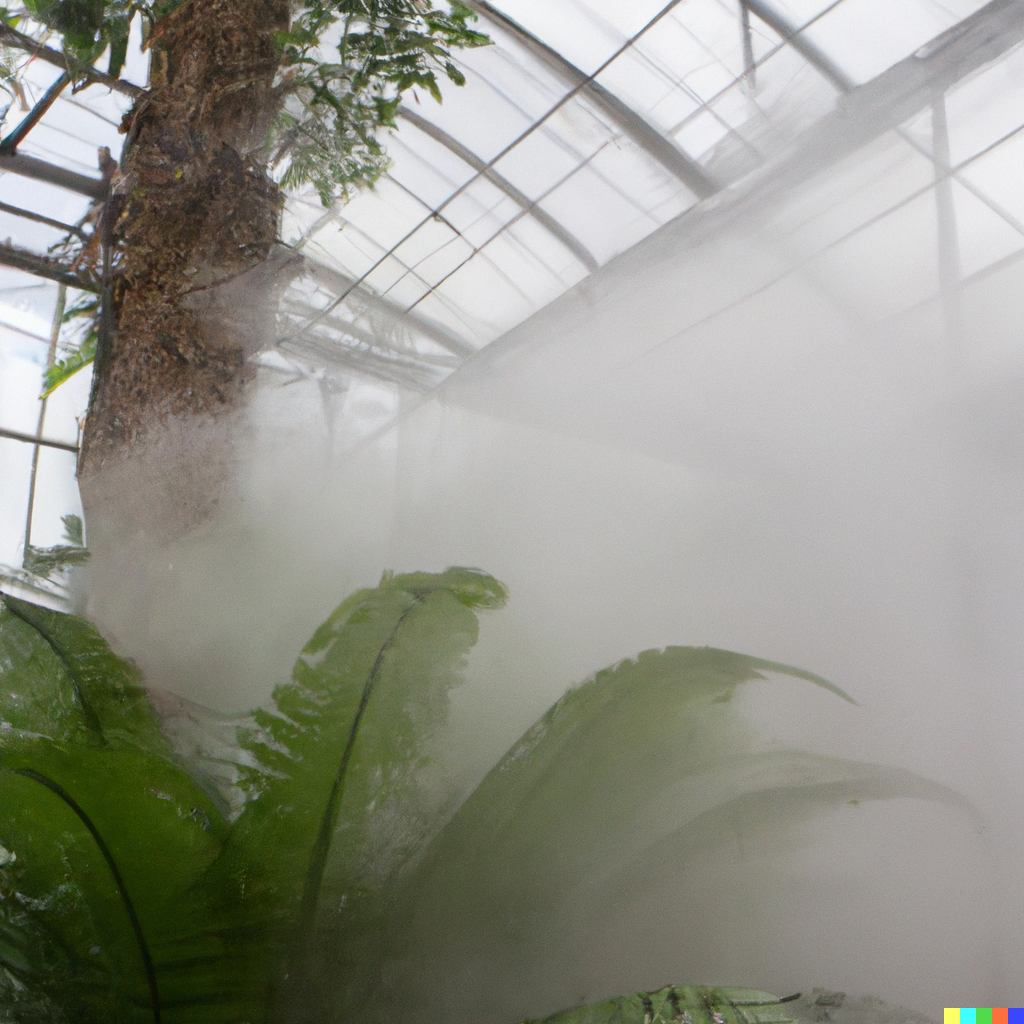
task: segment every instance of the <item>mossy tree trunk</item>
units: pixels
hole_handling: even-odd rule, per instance
[[[116,179],[106,212],[108,237],[115,254],[107,336],[98,358],[78,471],[87,501],[106,489],[95,481],[129,461],[144,459],[155,437],[169,420],[207,421],[221,418],[237,407],[251,373],[245,357],[262,344],[273,314],[270,284],[265,267],[276,241],[283,195],[264,165],[263,145],[281,101],[273,83],[281,60],[274,33],[288,28],[288,0],[191,0],[157,23],[152,39],[151,86],[123,120],[127,137],[120,176]],[[217,472],[208,452],[185,475],[200,473],[192,488],[200,506]],[[200,507],[184,517],[202,516]]]

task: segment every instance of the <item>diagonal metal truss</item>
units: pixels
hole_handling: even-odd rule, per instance
[[[663,134],[635,111],[595,80],[596,75],[588,75],[507,15],[493,7],[487,0],[468,0],[468,5],[486,19],[506,31],[574,90],[578,90],[631,139],[701,199],[707,198],[719,191],[719,185],[711,179],[700,165],[686,154],[674,141]],[[680,0],[675,0],[658,14],[659,20],[677,5]]]
[[[552,216],[470,150],[432,122],[403,105],[396,112],[397,116],[413,125],[452,152],[517,203],[521,209],[536,220],[552,235],[576,256],[591,273],[599,267],[592,253],[570,232]]]

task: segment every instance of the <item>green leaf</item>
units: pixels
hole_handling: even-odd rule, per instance
[[[98,341],[98,332],[94,326],[88,332],[80,344],[69,348],[64,358],[58,360],[43,372],[43,390],[39,398],[46,398],[59,386],[79,371],[94,362]]]
[[[248,799],[232,826],[207,781],[176,753],[132,664],[117,657],[88,622],[4,597],[0,610],[0,997],[12,1020],[192,1024],[394,1019],[413,1006],[420,1017],[446,1019],[437,986],[465,1000],[480,996],[465,982],[498,958],[515,957],[533,941],[556,942],[574,900],[627,900],[638,875],[655,882],[737,837],[778,847],[813,813],[866,800],[908,797],[965,805],[956,794],[911,774],[797,751],[761,748],[731,701],[738,687],[786,673],[850,699],[821,677],[769,661],[709,648],[669,648],[620,663],[566,694],[512,749],[450,820],[451,798],[434,768],[450,691],[477,636],[477,612],[504,604],[503,585],[477,570],[450,569],[443,573],[386,574],[378,587],[353,594],[317,630],[272,702],[240,728],[230,759]],[[677,987],[557,1014],[551,1024],[606,1024],[691,1018],[692,1024],[782,1024],[790,1019],[771,995],[745,990]],[[515,993],[490,993],[473,1010],[515,1019]],[[79,522],[67,518],[69,540],[82,540]],[[469,969],[461,980],[450,977],[452,962]]]
[[[0,617],[0,843],[3,847],[0,890],[16,896],[0,902],[0,967],[39,997],[28,1008],[49,999],[78,1021],[151,1021],[159,1016],[161,1002],[171,1008],[191,996],[197,961],[214,948],[203,928],[210,912],[197,882],[218,853],[227,830],[216,805],[177,763],[132,665],[116,657],[88,622],[4,597]],[[11,930],[26,937],[20,947]]]
[[[793,1024],[794,1018],[776,996],[758,990],[730,987],[670,986],[657,991],[619,997],[585,1007],[579,1007],[554,1014],[535,1024],[677,1024],[681,1021],[688,1021],[692,1024]]]
[[[309,978],[325,931],[365,937],[380,919],[377,898],[398,871],[438,827],[436,799],[426,782],[433,735],[446,718],[449,689],[459,683],[462,660],[477,638],[476,610],[501,607],[506,597],[501,584],[477,570],[451,569],[439,574],[385,575],[379,587],[354,594],[317,630],[294,667],[291,680],[274,691],[275,712],[256,712],[256,727],[240,739],[258,767],[243,769],[243,782],[251,795],[206,883],[225,896],[217,929],[228,938],[231,960],[238,968],[232,1000],[252,1013],[277,998],[297,1015],[310,995]],[[278,972],[277,961],[282,959],[286,978]]]
[[[375,895],[439,825],[438,798],[427,782],[432,735],[445,718],[448,692],[477,633],[476,609],[501,606],[506,594],[498,582],[474,570],[452,569],[440,574],[386,575],[379,588],[359,592],[343,603],[306,646],[290,681],[274,692],[275,713],[260,712],[241,737],[237,764],[251,799],[230,829],[214,800],[176,758],[132,664],[117,658],[88,622],[7,598],[0,613],[0,889],[19,893],[16,901],[0,902],[0,993],[6,974],[35,995],[25,1011],[41,1014],[53,1003],[77,1021],[240,1022],[262,1017],[272,998],[303,1005],[305,962],[323,931],[339,925],[335,909],[347,897],[343,927],[376,921]]]
[[[71,514],[61,517],[65,527],[65,538],[69,543],[56,545],[44,548],[27,545],[24,558],[23,568],[30,573],[48,579],[74,565],[84,564],[88,559],[90,554],[83,544],[83,524],[78,516]]]
[[[110,43],[110,56],[107,74],[114,78],[118,77],[124,65],[127,55],[127,50],[129,35],[130,20],[126,18],[119,18],[116,22],[108,23],[108,36]]]
[[[377,136],[381,129],[394,126],[394,112],[404,92],[419,85],[440,102],[439,71],[456,85],[464,84],[464,76],[451,59],[452,50],[489,44],[490,39],[466,26],[476,15],[465,5],[453,4],[450,13],[411,0],[389,0],[385,3],[366,3],[359,0],[339,0],[331,5],[315,3],[297,17],[288,32],[278,37],[285,60],[292,70],[287,100],[270,134],[276,163],[284,163],[283,185],[314,184],[326,206],[337,196],[348,198],[356,189],[372,187],[389,165]],[[344,20],[336,64],[314,60],[321,37],[338,20]],[[311,72],[297,75],[295,69],[308,67]]]
[[[802,679],[850,701],[845,693],[816,675],[762,659],[710,648],[673,647],[645,653],[605,670],[565,696],[509,751],[431,844],[395,899],[394,942],[386,957],[388,979],[367,994],[367,1001],[394,1010],[412,1000],[422,1011],[422,1019],[442,1019],[456,1008],[445,1000],[457,999],[460,1014],[471,1004],[484,1016],[513,1018],[524,1009],[514,993],[470,988],[466,979],[490,977],[490,964],[511,959],[526,978],[530,960],[572,941],[569,920],[578,922],[584,907],[615,907],[632,878],[650,879],[657,869],[667,881],[676,880],[700,852],[736,842],[737,829],[754,834],[771,826],[775,839],[793,844],[796,825],[822,809],[844,808],[848,801],[908,797],[958,802],[956,794],[906,773],[793,751],[760,749],[754,731],[734,708],[733,698],[739,685],[768,684],[780,673]]]
[[[66,514],[60,518],[64,526],[65,539],[72,545],[80,548],[84,548],[84,525],[80,517],[74,514]]]

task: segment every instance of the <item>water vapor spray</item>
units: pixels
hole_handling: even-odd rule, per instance
[[[149,537],[97,551],[84,585],[88,610],[157,685],[228,711],[263,702],[315,625],[353,588],[374,584],[381,572],[477,565],[504,581],[513,596],[507,609],[486,619],[445,739],[454,775],[470,785],[565,688],[623,657],[669,644],[713,645],[795,664],[833,680],[860,703],[853,708],[795,681],[738,697],[740,710],[765,741],[912,770],[965,794],[985,821],[982,827],[954,808],[901,800],[833,812],[763,843],[696,860],[682,876],[668,860],[620,881],[617,900],[575,905],[557,944],[527,938],[471,977],[454,959],[425,979],[412,1019],[432,1019],[425,1008],[457,1007],[445,1021],[506,1020],[672,981],[758,986],[781,994],[817,985],[880,996],[934,1015],[942,1005],[1010,1005],[1024,998],[1024,882],[1016,853],[1024,844],[1023,636],[1024,358],[1017,313],[1024,263],[1010,263],[959,291],[964,327],[951,338],[935,259],[934,194],[918,194],[921,164],[890,136],[770,202],[737,201],[669,225],[482,352],[423,398],[357,382],[329,408],[315,384],[263,388],[251,407],[234,486],[198,531],[168,543]]]

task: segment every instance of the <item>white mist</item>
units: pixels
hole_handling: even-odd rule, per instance
[[[988,822],[980,831],[955,810],[901,800],[823,817],[783,849],[736,852],[688,871],[641,878],[619,907],[578,907],[572,948],[519,947],[478,982],[481,992],[509,990],[501,1005],[523,1016],[672,981],[759,986],[782,994],[815,985],[878,995],[935,1016],[947,1005],[1011,1005],[1024,999],[1024,885],[1018,852],[1024,847],[1024,629],[1024,352],[1019,327],[1024,264],[1012,264],[962,290],[963,331],[950,331],[939,296],[932,193],[911,197],[924,175],[916,155],[889,138],[767,207],[741,202],[670,225],[488,348],[426,398],[403,397],[404,412],[358,442],[359,426],[391,415],[367,387],[354,387],[333,412],[349,431],[331,433],[317,386],[264,387],[254,402],[237,483],[202,528],[167,545],[146,542],[98,553],[86,582],[89,610],[153,682],[220,708],[243,709],[265,700],[317,623],[353,588],[374,584],[382,572],[478,565],[509,585],[510,606],[486,619],[453,713],[449,744],[460,775],[473,782],[565,688],[617,659],[667,644],[707,644],[780,660],[824,675],[856,698],[856,709],[796,682],[744,695],[742,707],[768,741],[910,769],[964,793]],[[453,981],[436,976],[424,1006]]]

